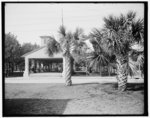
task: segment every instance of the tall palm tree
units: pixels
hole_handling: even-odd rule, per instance
[[[63,26],[62,25],[59,29],[59,39],[57,40],[53,37],[52,36],[47,45],[47,51],[49,55],[55,55],[53,54],[62,52],[63,56],[64,65],[63,66],[63,76],[65,80],[65,84],[68,86],[71,86],[72,84],[71,78],[72,70],[72,61],[74,57],[73,54],[77,53],[73,50],[77,49],[78,45],[76,40],[78,40],[82,34],[82,30],[78,29],[76,29],[75,33],[67,32],[65,27]]]
[[[126,16],[122,15],[122,13],[120,17],[109,16],[108,18],[104,18],[105,26],[104,30],[103,30],[106,37],[107,37],[108,43],[109,48],[111,49],[116,57],[117,65],[117,71],[118,89],[121,91],[125,91],[127,86],[127,80],[128,74],[131,74],[131,70],[134,71],[136,70],[136,62],[135,64],[131,57],[132,57],[132,52],[136,50],[137,51],[139,50],[135,49],[132,48],[134,43],[139,41],[141,38],[139,34],[142,34],[143,36],[143,28],[144,30],[143,20],[140,20],[136,21],[135,19],[136,13],[132,12],[129,12]],[[137,47],[139,47],[138,45]]]

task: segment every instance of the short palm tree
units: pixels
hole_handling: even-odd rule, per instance
[[[135,18],[136,14],[134,12],[130,12],[126,15],[128,16],[121,15],[120,17],[116,17],[110,16],[108,18],[104,18],[105,26],[104,30],[103,31],[106,37],[107,37],[108,43],[107,43],[109,47],[113,52],[113,53],[116,57],[117,65],[117,71],[118,89],[121,91],[125,91],[127,86],[127,82],[128,74],[131,74],[131,70],[133,72],[135,72],[137,63],[133,61],[131,57],[133,56],[132,53],[134,51],[138,51],[139,43],[136,43],[137,50],[136,48],[132,48],[135,46],[135,42],[139,42],[141,39],[141,34],[143,35],[144,26],[143,21],[144,20],[140,20],[136,21]]]
[[[72,71],[72,65],[73,65],[72,61],[74,56],[72,55],[76,53],[74,50],[77,49],[78,45],[76,40],[78,40],[82,34],[82,30],[76,29],[75,33],[67,32],[66,33],[66,28],[63,26],[62,25],[59,29],[59,38],[60,36],[59,40],[57,40],[53,37],[52,36],[47,45],[47,50],[48,54],[52,56],[53,55],[56,53],[58,53],[62,52],[63,56],[63,64],[64,62],[63,69],[63,76],[65,80],[65,84],[68,86],[72,85],[71,77]]]
[[[89,68],[93,68],[95,70],[99,70],[101,76],[102,69],[104,66],[108,66],[108,65],[110,61],[111,55],[112,57],[111,53],[112,54],[110,50],[109,51],[105,42],[107,40],[104,40],[103,35],[100,30],[95,28],[90,34],[90,42],[92,43],[94,50],[94,51],[87,56],[88,61],[89,65]]]

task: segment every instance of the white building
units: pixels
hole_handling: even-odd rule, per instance
[[[48,39],[49,41],[49,36],[41,36],[41,47],[37,49],[27,53],[22,56],[23,57],[25,58],[25,68],[24,75],[22,76],[27,77],[31,74],[38,73],[53,73],[61,75],[63,71],[63,62],[66,62],[63,59],[63,57],[61,53],[57,54],[52,55],[54,56],[49,56],[47,52],[47,46],[46,46]]]

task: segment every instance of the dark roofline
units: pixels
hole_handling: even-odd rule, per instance
[[[51,38],[51,36],[40,36],[40,38]]]
[[[28,52],[21,56],[21,57],[25,57],[30,54],[39,50],[47,46],[42,46],[44,47],[41,47],[32,51]]]

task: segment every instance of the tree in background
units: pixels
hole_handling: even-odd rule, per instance
[[[39,45],[35,44],[34,45],[30,43],[23,43],[21,47],[21,53],[22,55],[31,51],[40,47]]]
[[[22,55],[35,49],[39,48],[40,47],[36,44],[32,45],[34,44],[29,43],[25,43],[21,46],[18,41],[17,39],[17,35],[16,37],[15,35],[11,33],[7,33],[6,35],[5,33],[5,71],[7,75],[8,76],[10,72],[12,73],[15,71],[13,70],[18,70],[22,71],[24,67],[24,59],[20,57],[22,56]]]
[[[14,66],[18,64],[20,58],[20,54],[21,46],[17,40],[17,36],[14,35],[10,33],[6,33],[8,34],[5,34],[5,71],[7,71],[11,72],[9,71],[13,72],[14,70]]]

